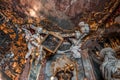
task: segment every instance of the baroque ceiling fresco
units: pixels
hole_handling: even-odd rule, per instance
[[[0,80],[120,80],[120,0],[0,0]]]

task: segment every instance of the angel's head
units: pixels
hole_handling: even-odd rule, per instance
[[[80,28],[82,33],[89,33],[90,29],[89,30],[89,25],[88,24],[84,22],[80,22],[78,25]]]

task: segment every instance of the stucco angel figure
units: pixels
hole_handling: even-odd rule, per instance
[[[89,30],[89,25],[87,23],[81,22],[78,24],[81,29],[81,33],[80,34],[77,30],[76,35],[78,39],[77,41],[72,40],[73,44],[70,49],[73,53],[73,57],[77,58],[81,58],[81,54],[80,53],[81,51],[82,39],[89,34],[90,28]],[[78,34],[79,34],[79,35],[78,36]]]
[[[81,58],[81,54],[80,53],[81,51],[82,39],[89,34],[90,30],[89,25],[88,24],[84,22],[81,22],[78,24],[81,30],[81,32],[79,31],[75,31],[75,35],[76,39],[69,38],[69,39],[72,43],[72,47],[71,45],[70,49],[63,51],[59,51],[58,49],[58,53],[65,53],[70,51],[73,52],[72,56],[77,59],[77,58]]]
[[[35,30],[35,33],[33,34],[28,30],[24,28],[22,29],[25,31],[25,35],[26,41],[28,45],[28,51],[25,57],[27,59],[28,59],[30,55],[35,58],[36,58],[36,59],[38,63],[39,59],[42,59],[42,45],[40,45],[40,43],[43,37],[39,35],[42,33],[42,28],[39,27],[33,30]],[[32,26],[32,28],[33,28],[33,27]],[[37,56],[38,57],[36,57],[36,56]]]
[[[101,66],[102,72],[102,74],[105,80],[120,80],[120,60],[118,60],[115,56],[116,53],[115,52],[112,48],[105,48],[101,50],[100,54],[101,56],[104,60]]]

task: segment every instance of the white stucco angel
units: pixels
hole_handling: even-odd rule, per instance
[[[114,50],[111,48],[105,48],[101,50],[100,54],[101,56],[104,60],[102,64],[101,65],[102,74],[105,80],[120,80],[120,60],[115,57],[115,53],[116,54]]]
[[[69,38],[69,39],[72,43],[72,47],[71,45],[70,49],[62,51],[58,50],[57,52],[59,53],[63,53],[70,52],[70,50],[73,54],[71,55],[75,58],[81,58],[81,52],[80,54],[81,50],[82,39],[87,35],[88,35],[90,30],[89,29],[89,25],[84,23],[85,22],[81,22],[78,24],[81,30],[81,32],[79,31],[75,31],[75,38],[77,39]]]
[[[29,58],[29,57],[31,54],[34,58],[37,54],[37,60],[41,58],[40,57],[42,54],[42,45],[41,47],[40,43],[42,39],[42,36],[39,35],[42,33],[42,28],[39,27],[33,30],[35,30],[35,33],[33,34],[28,30],[24,28],[23,29],[25,32],[25,38],[28,45],[28,51],[25,57],[26,59]],[[33,28],[33,27],[32,26],[32,28]]]
[[[76,33],[76,38],[78,38],[78,40],[74,41],[76,40],[72,40],[73,44],[70,49],[73,53],[73,57],[77,58],[81,58],[81,54],[80,51],[81,53],[81,48],[82,40],[89,32],[89,25],[84,23],[85,22],[80,22],[79,25],[81,28],[81,33],[77,31],[76,30],[77,35]]]

